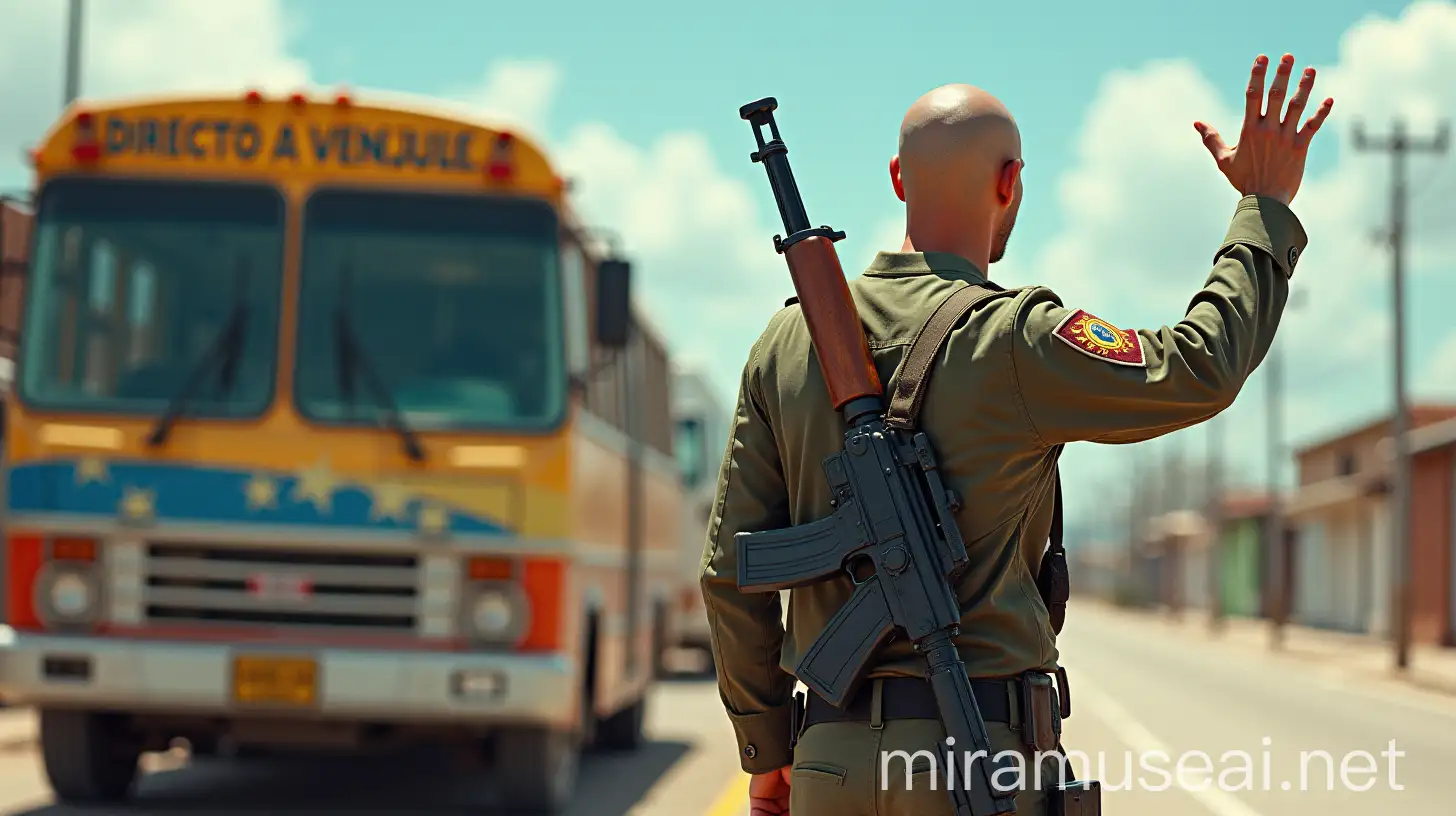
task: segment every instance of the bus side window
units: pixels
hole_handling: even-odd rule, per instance
[[[590,365],[590,355],[584,273],[584,264],[580,245],[575,237],[568,234],[563,239],[561,246],[561,271],[567,362],[570,376],[579,376],[585,373]]]

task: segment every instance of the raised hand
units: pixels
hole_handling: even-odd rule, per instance
[[[1293,55],[1284,54],[1267,94],[1267,109],[1265,105],[1265,79],[1269,60],[1263,54],[1256,58],[1247,88],[1245,116],[1236,146],[1229,147],[1215,128],[1201,121],[1193,123],[1221,172],[1240,194],[1268,197],[1288,205],[1298,191],[1303,177],[1309,144],[1331,111],[1334,99],[1326,98],[1300,128],[1299,119],[1309,102],[1316,75],[1314,68],[1306,68],[1282,118],[1281,114],[1294,62]]]

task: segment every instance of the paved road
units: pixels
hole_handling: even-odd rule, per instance
[[[1063,658],[1072,673],[1074,715],[1067,725],[1066,747],[1089,757],[1093,777],[1103,781],[1106,812],[1118,816],[1438,816],[1451,813],[1451,759],[1456,757],[1456,699],[1243,645],[1192,638],[1144,618],[1077,603],[1062,639]],[[137,806],[119,812],[135,814],[390,813],[489,813],[490,785],[446,768],[428,754],[398,760],[188,765],[184,758],[154,757]],[[666,683],[654,697],[648,726],[651,742],[638,756],[594,756],[584,768],[579,805],[569,813],[584,816],[746,816],[737,767],[731,735],[711,679]],[[34,749],[0,750],[0,815],[33,816],[91,813],[52,805]],[[1301,751],[1328,753],[1311,755],[1301,784]],[[1392,740],[1400,754],[1383,757]],[[1180,756],[1186,772],[1176,777]]]
[[[7,816],[79,816],[83,814],[166,814],[170,816],[237,814],[477,813],[495,815],[487,772],[450,767],[443,757],[424,751],[386,758],[274,761],[187,760],[184,753],[146,757],[146,771],[134,805],[113,810],[72,808],[53,804],[37,752],[31,745],[0,748],[0,814]],[[651,701],[648,725],[649,743],[635,755],[592,755],[583,766],[577,805],[565,816],[679,816],[709,813],[736,771],[732,735],[711,679],[684,679],[663,684]]]
[[[1062,654],[1072,676],[1073,717],[1068,723],[1068,749],[1085,751],[1104,786],[1107,812],[1123,816],[1350,816],[1380,813],[1396,816],[1439,816],[1451,813],[1452,758],[1456,758],[1456,698],[1420,691],[1394,681],[1372,679],[1300,658],[1279,656],[1257,647],[1178,636],[1164,625],[1124,613],[1077,604],[1063,633]],[[1175,774],[1181,757],[1187,772],[1183,786],[1147,767]],[[1098,751],[1107,757],[1103,769],[1096,771]],[[1398,754],[1383,757],[1393,743]]]
[[[1449,816],[1456,755],[1456,697],[1423,691],[1395,681],[1379,680],[1302,658],[1273,654],[1260,647],[1192,638],[1148,617],[1077,603],[1070,610],[1060,649],[1071,676],[1073,715],[1066,725],[1065,743],[1081,776],[1099,779],[1104,787],[1104,812],[1116,816]],[[711,815],[747,816],[746,806]],[[1381,755],[1394,740],[1395,758]]]

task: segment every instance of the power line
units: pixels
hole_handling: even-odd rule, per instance
[[[1450,128],[1448,122],[1442,122],[1435,137],[1428,141],[1414,140],[1407,134],[1404,120],[1396,119],[1390,136],[1382,140],[1367,139],[1362,123],[1356,122],[1353,137],[1356,150],[1389,152],[1392,160],[1390,226],[1387,235],[1392,262],[1393,362],[1394,417],[1391,435],[1394,447],[1393,470],[1393,505],[1391,509],[1392,555],[1395,562],[1392,625],[1397,669],[1408,669],[1411,632],[1411,460],[1408,435],[1410,421],[1405,366],[1404,248],[1406,237],[1409,195],[1406,164],[1409,154],[1421,152],[1443,154],[1448,146]]]

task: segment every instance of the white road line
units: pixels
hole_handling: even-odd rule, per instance
[[[1165,743],[1159,739],[1111,697],[1091,686],[1085,678],[1079,678],[1075,694],[1080,704],[1090,709],[1117,737],[1135,752],[1143,756],[1156,754],[1173,759],[1177,754]],[[1259,812],[1246,804],[1228,791],[1221,790],[1210,780],[1206,786],[1190,787],[1174,786],[1194,798],[1216,816],[1263,816]]]

